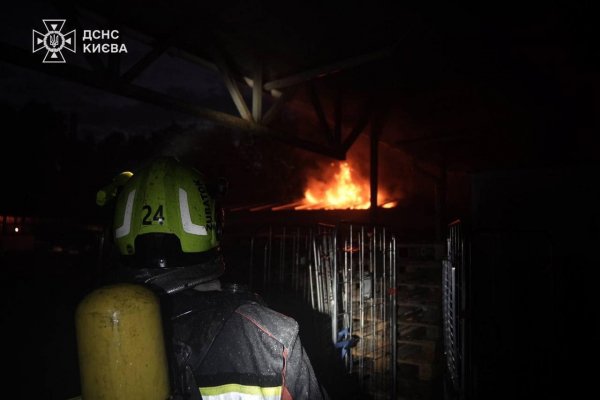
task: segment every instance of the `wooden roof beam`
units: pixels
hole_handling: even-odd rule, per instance
[[[42,63],[30,52],[15,46],[0,42],[0,60],[75,82],[158,106],[166,109],[170,109],[214,122],[220,125],[254,134],[270,137],[298,148],[317,153],[332,158],[341,160],[345,158],[345,152],[342,148],[327,146],[313,142],[285,133],[277,131],[265,126],[223,112],[210,109],[133,84],[118,77],[111,76],[100,72],[91,71],[77,66],[66,64],[55,65]]]
[[[281,89],[299,84],[310,80],[337,72],[344,69],[347,69],[373,61],[391,55],[397,46],[394,45],[375,52],[343,60],[330,64],[294,74],[287,77],[274,80],[264,84],[264,88],[268,91],[276,89]]]

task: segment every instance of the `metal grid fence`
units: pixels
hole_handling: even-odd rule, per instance
[[[462,384],[463,343],[464,337],[460,314],[462,308],[460,303],[465,300],[462,294],[465,262],[464,249],[464,240],[460,220],[449,225],[447,241],[447,255],[443,263],[443,303],[443,342],[446,371],[454,390],[459,390]]]

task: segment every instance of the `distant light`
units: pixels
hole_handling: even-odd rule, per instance
[[[17,227],[15,227],[14,230],[17,234],[19,232],[19,228]]]

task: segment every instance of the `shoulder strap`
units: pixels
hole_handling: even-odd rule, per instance
[[[251,302],[247,297],[225,292],[196,292],[192,290],[188,290],[166,297],[169,304],[166,308],[165,320],[170,322],[165,329],[169,331],[167,335],[170,339],[168,343],[171,347],[171,371],[174,390],[184,393],[198,393],[196,381],[197,377],[197,372],[217,337],[228,320],[239,306]],[[194,397],[181,397],[192,399]]]

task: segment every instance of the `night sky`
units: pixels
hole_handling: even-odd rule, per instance
[[[173,121],[180,121],[183,125],[193,121],[190,117],[122,97],[33,71],[2,63],[0,100],[4,103],[19,106],[33,100],[50,103],[57,109],[79,113],[81,134],[89,134],[100,137],[113,130],[121,130],[133,133],[142,133],[157,126],[167,125]],[[167,94],[176,95],[195,100],[199,102],[221,98],[227,95],[225,87],[217,81],[215,75],[192,67],[188,63],[179,61],[167,56],[160,59],[139,78],[139,83],[159,90]],[[11,5],[3,10],[1,32],[4,42],[29,49],[31,45],[31,29],[43,31],[42,19],[66,18],[46,2],[26,1]],[[127,40],[128,54],[123,59],[123,69],[129,67],[148,50],[148,47],[133,40]],[[70,62],[77,60],[77,55],[71,54]]]

